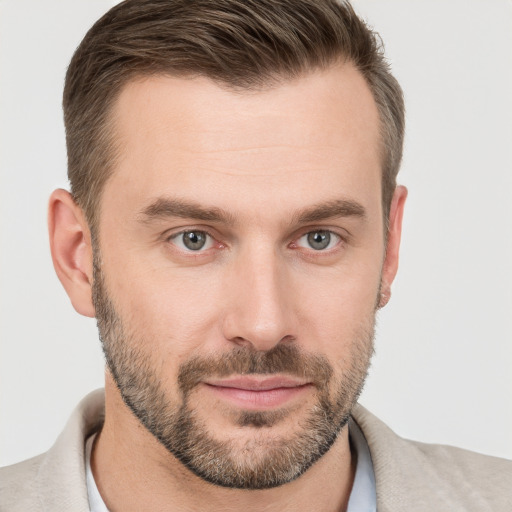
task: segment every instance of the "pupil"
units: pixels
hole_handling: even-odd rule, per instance
[[[330,233],[326,231],[316,231],[318,232],[313,232],[308,235],[308,242],[311,247],[316,250],[320,250],[324,249],[329,246],[330,240]]]
[[[199,250],[204,246],[206,242],[206,238],[202,232],[188,232],[184,234],[184,245],[188,248],[192,250]]]

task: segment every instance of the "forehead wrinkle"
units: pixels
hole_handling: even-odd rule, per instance
[[[167,151],[171,150],[175,167],[181,172],[194,170],[222,175],[238,177],[245,176],[273,176],[277,174],[298,174],[327,171],[331,169],[334,161],[342,164],[347,158],[347,154],[333,155],[333,151],[340,147],[326,144],[307,147],[303,145],[285,144],[242,146],[230,146],[211,148],[185,146],[179,145],[175,141],[165,145]]]
[[[191,146],[190,149],[186,146],[174,144],[174,147],[183,151],[189,151],[193,153],[205,154],[207,155],[211,154],[236,153],[247,153],[251,154],[268,150],[273,151],[277,149],[290,149],[304,153],[310,153],[314,156],[326,150],[339,149],[339,145],[325,143],[311,144],[307,147],[302,143],[293,143],[277,142],[261,144],[243,145],[229,145],[226,141],[224,147],[219,147],[216,141],[214,148]],[[168,145],[172,147],[172,143]]]

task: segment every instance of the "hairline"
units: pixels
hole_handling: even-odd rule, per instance
[[[283,85],[303,78],[315,73],[329,70],[338,65],[351,64],[362,77],[367,85],[371,94],[378,113],[378,151],[381,175],[380,184],[381,190],[380,197],[384,225],[387,229],[389,214],[389,205],[383,204],[385,161],[388,156],[386,149],[386,124],[372,87],[364,74],[353,60],[344,55],[340,55],[326,66],[316,65],[292,76],[287,76],[282,73],[274,73],[269,76],[261,77],[261,81],[250,85],[239,85],[211,77],[204,73],[197,73],[174,70],[151,72],[146,73],[142,71],[127,74],[109,99],[102,130],[106,139],[100,143],[107,153],[108,166],[103,171],[105,177],[101,180],[99,188],[91,201],[87,201],[87,207],[74,198],[84,212],[92,235],[96,237],[101,215],[101,209],[103,194],[107,184],[114,174],[123,146],[118,132],[116,137],[117,124],[115,115],[122,94],[130,85],[161,77],[176,78],[185,80],[206,79],[223,89],[234,94],[257,94],[275,89]],[[92,206],[94,211],[92,216],[89,211]]]

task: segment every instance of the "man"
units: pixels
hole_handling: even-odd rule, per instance
[[[64,95],[71,191],[56,190],[50,200],[50,238],[55,269],[77,312],[97,319],[108,367],[105,393],[91,395],[82,402],[56,444],[47,454],[2,471],[1,510],[362,510],[508,510],[511,463],[445,447],[429,447],[401,440],[356,403],[372,356],[375,311],[387,304],[396,270],[406,189],[396,185],[403,140],[403,103],[399,85],[391,76],[375,39],[348,4],[325,1],[154,1],[127,1],[107,13],[87,34],[69,66]]]

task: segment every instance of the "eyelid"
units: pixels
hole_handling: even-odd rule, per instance
[[[293,241],[298,239],[303,236],[313,232],[321,231],[328,232],[337,236],[343,241],[348,243],[351,240],[352,236],[346,229],[339,226],[323,225],[312,225],[303,227],[298,230],[290,237]]]
[[[350,242],[351,236],[346,230],[338,226],[323,226],[314,225],[303,227],[290,237],[292,240],[288,243],[288,247],[293,248],[309,250],[318,254],[327,253],[334,250],[339,246]],[[227,244],[219,241],[219,235],[212,233],[211,228],[204,226],[197,225],[197,226],[192,225],[190,226],[182,226],[169,229],[162,233],[160,237],[164,242],[171,243],[177,250],[198,256],[212,249],[212,244],[206,249],[203,248],[195,251],[190,249],[177,247],[173,240],[186,233],[195,231],[203,233],[212,240],[213,246],[217,245],[217,248],[225,248]],[[299,246],[297,242],[303,237],[311,233],[321,231],[328,232],[339,240],[332,248],[320,250]]]
[[[200,232],[204,233],[217,241],[217,235],[213,234],[212,230],[208,227],[199,225],[182,225],[180,226],[171,228],[166,230],[159,235],[160,239],[167,241],[178,236],[188,232]]]

